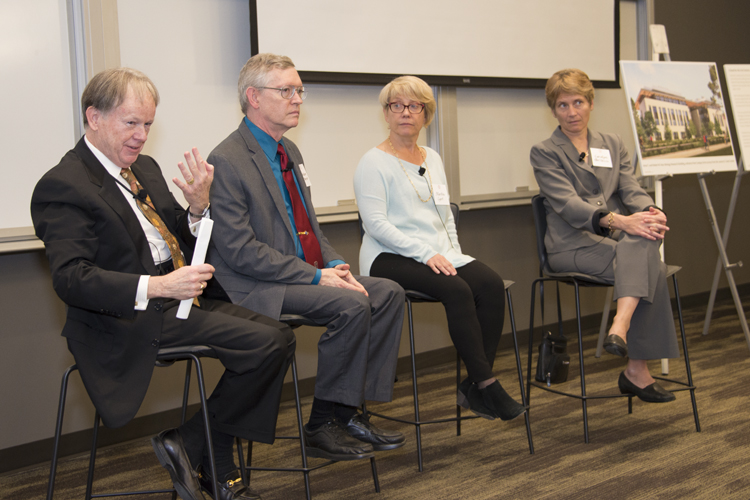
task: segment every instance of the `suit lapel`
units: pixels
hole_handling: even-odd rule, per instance
[[[551,138],[553,143],[562,149],[568,158],[571,165],[577,168],[579,168],[593,174],[594,172],[588,164],[579,160],[579,154],[576,148],[568,138],[561,130],[559,126],[554,132]]]
[[[273,201],[279,216],[283,222],[292,240],[294,240],[294,235],[284,201],[270,164],[265,154],[257,141],[243,121],[240,125],[238,130],[245,141],[251,156],[252,164],[259,172],[265,184],[267,190]],[[295,171],[299,168],[295,164]]]
[[[133,243],[140,261],[148,273],[152,275],[158,275],[148,243],[142,228],[132,208],[123,195],[114,179],[89,149],[82,138],[76,146],[75,150],[84,163],[89,173],[89,180],[99,188],[99,195],[112,209],[120,218]]]

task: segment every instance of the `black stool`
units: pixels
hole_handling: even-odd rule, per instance
[[[527,397],[530,405],[530,391],[532,386],[557,394],[582,400],[582,406],[585,444],[589,442],[587,410],[587,400],[628,397],[628,413],[632,413],[632,394],[612,394],[592,396],[586,394],[579,291],[579,287],[608,287],[613,285],[593,276],[575,272],[553,272],[549,266],[544,240],[547,229],[546,212],[544,205],[544,197],[537,195],[532,198],[532,206],[535,222],[538,254],[540,265],[540,276],[532,284],[527,375]],[[535,297],[537,284],[540,284],[540,293],[543,308],[543,284],[548,281],[573,285],[575,292],[580,378],[581,391],[580,395],[557,390],[532,380],[531,370],[532,364]],[[700,427],[689,358],[676,273],[682,268],[678,266],[668,266],[667,277],[671,277],[673,281],[686,369],[687,381],[683,381],[661,377],[654,378],[679,385],[679,387],[670,392],[690,391],[696,431],[700,433]],[[559,296],[558,292],[558,323],[561,319]]]
[[[310,472],[338,462],[330,460],[314,466],[309,466],[304,441],[303,419],[299,394],[296,355],[292,360],[291,366],[296,410],[299,435],[291,436],[276,436],[276,439],[290,439],[299,440],[302,464],[301,468],[287,467],[252,467],[252,461],[253,441],[248,441],[247,466],[244,462],[241,440],[237,437],[237,446],[241,470],[245,484],[249,484],[250,471],[297,472],[303,473],[307,500],[311,500],[311,494],[309,476]],[[300,315],[292,314],[282,314],[278,321],[284,322],[295,329],[301,326],[323,326]],[[371,456],[370,460],[375,491],[379,493],[380,488],[375,458]]]
[[[214,479],[214,491],[218,491],[217,476],[215,469],[214,457],[208,415],[202,367],[200,357],[217,357],[213,349],[207,346],[187,346],[158,349],[156,366],[169,366],[176,361],[187,360],[183,399],[181,423],[185,423],[191,371],[191,361],[195,362],[202,410],[208,449],[211,460],[211,472]],[[69,377],[72,372],[79,368],[74,364],[67,369],[63,376],[60,395],[53,451],[48,488],[47,500],[52,500],[58,459],[59,443],[61,437],[64,411]],[[100,421],[100,416],[97,410],[95,416],[85,499],[89,500],[92,498],[146,494],[172,493],[172,500],[176,498],[175,489],[119,492],[92,495],[98,432]]]

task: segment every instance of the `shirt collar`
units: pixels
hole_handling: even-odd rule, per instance
[[[115,178],[119,178],[122,168],[118,166],[113,162],[103,153],[94,146],[88,139],[84,134],[84,139],[86,144],[94,155],[97,158],[107,171],[107,172]]]
[[[277,154],[278,143],[283,145],[283,137],[281,141],[277,141],[267,133],[260,128],[245,116],[244,121],[250,131],[258,142],[269,161],[273,162]]]

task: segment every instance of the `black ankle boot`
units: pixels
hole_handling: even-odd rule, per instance
[[[485,406],[491,410],[494,415],[504,421],[511,420],[524,413],[525,407],[513,399],[503,388],[497,380],[483,389],[479,389]]]

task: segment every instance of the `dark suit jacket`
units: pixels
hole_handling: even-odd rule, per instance
[[[215,276],[233,302],[275,319],[279,318],[287,284],[310,284],[315,275],[316,268],[297,257],[291,226],[282,195],[266,156],[243,120],[237,130],[233,132],[212,151],[207,160],[215,167],[214,178],[211,188],[212,215],[214,226],[207,259],[216,269]],[[284,144],[302,193],[313,230],[320,244],[324,261],[344,260],[332,247],[320,229],[311,199],[310,190],[305,184],[299,166],[303,161],[301,154],[293,142],[285,137]]]
[[[544,242],[548,252],[553,253],[594,245],[601,240],[601,231],[598,227],[599,218],[610,211],[622,214],[626,214],[644,210],[653,205],[653,200],[638,184],[627,150],[619,136],[588,131],[589,148],[609,149],[613,167],[593,167],[580,161],[577,149],[558,127],[550,138],[531,148],[530,159],[541,194],[545,197],[548,227]]]
[[[158,275],[145,235],[134,212],[110,175],[92,153],[82,138],[37,184],[32,197],[31,212],[37,236],[44,241],[55,291],[67,305],[67,319],[62,333],[79,367],[84,384],[105,425],[112,427],[124,425],[136,414],[148,387],[160,341],[165,299],[151,299],[145,311],[134,311],[134,301],[140,275]],[[189,263],[195,240],[188,229],[187,215],[171,194],[156,162],[148,156],[141,155],[131,168],[141,184],[148,192],[157,212],[178,240]]]

